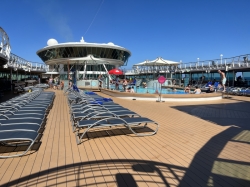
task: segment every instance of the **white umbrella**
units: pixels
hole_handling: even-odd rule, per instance
[[[85,78],[86,73],[87,65],[98,65],[102,64],[106,72],[110,79],[111,81],[111,78],[106,68],[105,64],[109,64],[109,62],[105,60],[97,58],[96,59],[93,55],[89,55],[85,57],[76,58],[72,58],[68,60],[72,62],[83,63],[84,65],[84,69],[83,78]]]
[[[149,61],[147,60],[144,61],[140,63],[132,65],[135,66],[146,66],[148,62],[149,64]]]
[[[151,61],[146,64],[149,66],[156,66],[171,65],[178,65],[179,63],[180,62],[169,61],[171,60],[166,60],[161,57],[157,57],[156,59]]]
[[[88,64],[88,65],[105,64],[109,64],[109,62],[105,60],[97,58],[96,59],[93,55],[89,55],[85,57],[75,58],[70,58],[69,61],[75,61],[79,63],[83,62]]]

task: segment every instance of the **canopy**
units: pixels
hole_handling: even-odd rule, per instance
[[[109,63],[108,61],[104,61],[103,59],[96,58],[92,55],[87,55],[89,56],[78,58],[72,58],[68,60],[70,61],[85,62],[89,65],[104,64],[109,64]]]
[[[149,62],[150,61],[146,60],[140,63],[132,65],[134,66],[146,66]]]
[[[75,63],[75,62],[84,64],[84,70],[83,77],[84,79],[86,74],[87,68],[86,69],[87,65],[103,65],[105,69],[105,70],[107,73],[108,75],[108,72],[106,68],[105,64],[109,64],[109,62],[105,60],[97,58],[96,59],[93,55],[89,55],[85,57],[75,58],[73,58],[69,59],[68,63],[71,64],[71,63]],[[109,78],[111,79],[110,75]]]
[[[123,75],[123,71],[119,69],[113,69],[109,71],[109,74],[112,75]]]
[[[169,61],[171,60],[166,60],[161,57],[157,57],[156,59],[151,61],[147,63],[147,66],[156,66],[171,65],[178,65],[179,63],[180,62]]]

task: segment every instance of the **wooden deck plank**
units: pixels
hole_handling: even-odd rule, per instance
[[[129,150],[122,149],[125,151],[122,151],[120,145],[118,144],[117,146],[116,142],[117,143],[121,140],[117,140],[121,138],[120,136],[115,136],[116,140],[111,140],[113,139],[108,136],[106,136],[105,139],[107,143],[107,145],[106,150],[110,150],[108,152],[112,159],[116,160],[115,164],[119,169],[123,169],[121,170],[119,170],[119,175],[116,174],[116,176],[123,178],[123,179],[126,183],[126,178],[125,180],[124,176],[131,175],[133,176],[134,180],[139,182],[142,185],[146,185],[145,181],[149,177],[145,176],[140,176],[136,174],[138,173],[132,170],[131,171],[132,165],[133,164],[129,161],[132,160],[134,158],[130,156],[128,156],[127,151]],[[117,132],[116,133],[113,129],[112,131],[115,135]],[[116,163],[118,162],[122,163],[120,164]],[[134,173],[137,175],[132,175]],[[118,134],[120,134],[119,132]],[[126,161],[127,159],[128,161]],[[124,166],[124,170],[123,168]]]
[[[77,167],[78,166],[74,167],[74,164],[79,163],[81,163],[81,159],[79,156],[79,150],[76,144],[75,143],[75,139],[76,138],[72,137],[72,131],[70,127],[70,123],[69,116],[68,107],[65,96],[61,95],[61,103],[63,103],[63,113],[60,118],[63,122],[62,124],[64,125],[65,131],[64,143],[65,147],[65,175],[62,174],[62,177],[60,177],[61,181],[60,184],[66,183],[66,185],[73,186],[78,186],[76,185],[80,183],[76,180],[76,175],[78,171]],[[61,169],[57,171],[61,173]]]
[[[145,137],[134,137],[128,129],[122,127],[107,129],[110,136],[103,130],[94,130],[88,133],[89,138],[84,138],[81,144],[77,145],[72,131],[66,98],[61,91],[56,91],[56,96],[53,107],[50,112],[38,152],[31,151],[23,157],[4,159],[0,159],[0,185],[11,186],[108,186],[128,186],[135,184],[142,186],[179,186],[195,186],[199,185],[222,186],[245,186],[250,184],[249,167],[250,157],[247,151],[250,147],[246,137],[241,143],[232,139],[244,129],[246,135],[250,128],[243,123],[250,119],[248,109],[250,98],[237,97],[233,100],[223,100],[214,102],[176,103],[171,102],[161,103],[142,101],[131,101],[113,98],[115,102],[141,115],[156,121],[161,125],[157,135]],[[0,154],[10,155],[21,150],[17,149],[11,153],[11,148],[0,146]],[[227,119],[244,119],[241,123],[233,121],[227,125],[221,125],[221,119],[224,123]],[[140,129],[136,132],[143,132],[147,129]],[[234,124],[243,126],[235,128]],[[232,127],[239,131],[231,131]]]
[[[121,148],[119,149],[123,150],[127,150],[123,153],[127,155],[127,159],[134,160],[138,160],[138,162],[137,163],[133,163],[132,168],[137,168],[138,166],[139,171],[134,170],[134,171],[130,173],[134,176],[140,176],[140,174],[144,174],[144,173],[150,176],[151,176],[150,182],[151,180],[153,181],[157,184],[164,184],[162,178],[160,178],[157,172],[156,166],[152,165],[151,162],[147,165],[147,161],[156,161],[152,159],[154,156],[154,154],[150,148],[146,150],[144,146],[145,145],[145,141],[140,141],[143,139],[135,137],[130,137],[128,138],[124,136],[120,136],[115,138],[118,140],[113,142],[119,145],[116,146]],[[145,157],[141,157],[141,155],[145,155]],[[139,162],[140,159],[144,163]],[[138,178],[139,182],[142,179]],[[146,139],[147,145],[148,147],[148,142]],[[168,183],[173,183],[173,181],[172,181]],[[147,180],[149,179],[144,179]]]
[[[21,158],[19,157],[14,157],[16,158],[11,158],[7,159],[1,167],[1,169],[2,171],[2,168],[5,168],[6,169],[5,172],[1,171],[1,172],[1,176],[2,175],[0,179],[1,183],[6,184],[8,183],[12,176],[12,175],[17,167],[17,166],[19,163]],[[21,149],[20,147],[16,147],[14,152],[9,154],[18,154],[20,149]],[[15,162],[12,161],[15,160]]]
[[[111,174],[109,169],[109,165],[106,164],[106,162],[100,163],[98,163],[99,160],[104,160],[104,158],[102,152],[105,151],[105,147],[104,150],[102,146],[98,147],[98,142],[100,146],[101,145],[97,138],[94,138],[98,135],[92,133],[88,136],[92,139],[92,137],[94,142],[91,145],[92,152],[94,153],[95,160],[97,163],[95,164],[98,165],[98,170],[101,172],[102,178],[99,179],[99,181],[96,181],[97,186],[101,185],[100,184],[108,186],[114,186],[117,184],[113,181],[115,181],[115,179]]]
[[[100,153],[104,161],[103,164],[105,165],[101,167],[103,167],[107,169],[105,173],[106,174],[105,179],[106,182],[108,186],[116,185],[116,179],[117,175],[120,171],[119,168],[119,164],[116,163],[117,158],[116,155],[113,154],[113,150],[105,139],[108,139],[109,137],[107,135],[105,136],[102,135],[102,133],[98,132],[96,132],[96,137],[94,140],[96,144],[96,146]],[[102,138],[103,139],[97,138],[101,136]]]
[[[63,99],[59,94],[55,99],[54,103],[55,102],[57,103],[53,109],[53,112],[55,112],[54,118],[51,119],[50,124],[52,126],[54,126],[54,130],[55,132],[53,136],[53,140],[50,140],[53,142],[51,156],[49,168],[53,168],[54,170],[50,172],[51,171],[48,172],[47,183],[46,185],[49,186],[57,185],[57,178],[59,179],[62,177],[57,177],[57,173],[58,161],[60,161],[64,162],[63,156],[64,154],[64,152],[59,152],[59,147],[63,147],[64,145],[64,140],[63,138],[61,142],[60,139],[60,138],[62,130],[60,129],[63,129],[61,123],[60,124],[61,115],[62,111],[64,114],[64,111],[62,105],[65,102],[59,102]],[[61,155],[60,159],[59,156],[59,155]]]
[[[26,155],[28,156],[25,156],[21,159],[20,160],[15,170],[12,174],[11,179],[10,177],[9,181],[17,181],[16,184],[17,186],[19,178],[21,178],[23,173],[25,169],[24,169],[29,161],[30,155]],[[29,171],[31,169],[29,168],[25,171]]]

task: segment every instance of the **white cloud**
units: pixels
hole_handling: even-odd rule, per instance
[[[69,20],[64,12],[64,15],[63,12],[60,8],[60,2],[56,3],[56,1],[52,1],[48,2],[46,0],[46,3],[42,3],[40,7],[39,5],[39,11],[40,13],[48,23],[51,27],[53,29],[63,38],[67,41],[73,41],[73,34],[71,29],[69,25]]]

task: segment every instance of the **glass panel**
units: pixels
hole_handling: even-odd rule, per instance
[[[92,53],[91,53],[94,57],[98,58],[96,55],[96,47],[92,47]]]
[[[100,53],[100,57],[102,58],[106,58],[106,54],[105,51],[106,53],[106,48],[100,48],[101,52]]]
[[[83,57],[86,57],[88,53],[87,52],[86,46],[85,48],[84,46],[82,50],[83,54]]]
[[[124,51],[120,51],[120,52],[118,59],[122,61],[123,61],[124,57]]]
[[[65,48],[61,48],[61,50],[60,50],[62,54],[63,59],[64,58],[67,58],[68,56],[68,54]]]
[[[117,59],[117,51],[118,50],[114,49],[112,51],[112,59]]]
[[[92,54],[92,48],[90,47],[86,47],[88,56],[90,54]]]
[[[107,48],[106,51],[106,58],[112,59],[110,58],[112,58],[111,53],[112,53],[112,49]]]
[[[67,57],[65,58],[69,57],[72,57],[71,54],[70,48],[69,47],[65,47],[65,49]]]
[[[73,47],[72,49],[73,53],[72,52],[73,57],[79,57],[78,54],[78,52],[77,47]]]
[[[97,47],[96,50],[96,55],[95,53],[96,57],[96,58],[100,58],[101,56],[101,52],[102,48]]]

